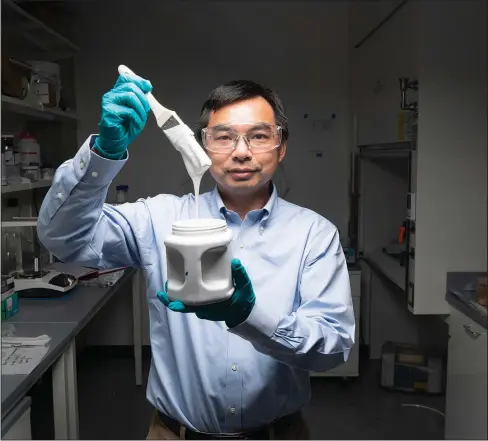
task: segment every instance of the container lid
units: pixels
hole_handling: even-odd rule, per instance
[[[129,187],[128,185],[117,185],[116,188],[117,191],[128,191]]]
[[[199,218],[197,219],[191,219],[175,221],[172,226],[173,233],[177,235],[182,234],[208,233],[212,233],[220,231],[225,231],[227,227],[226,221],[222,219],[204,218]]]

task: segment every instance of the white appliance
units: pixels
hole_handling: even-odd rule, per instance
[[[74,288],[79,280],[75,277],[66,273],[57,271],[47,271],[41,270],[30,272],[20,273],[15,276],[15,288],[20,297],[31,297],[33,298],[54,297],[62,295]]]

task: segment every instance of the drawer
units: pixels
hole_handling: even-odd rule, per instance
[[[448,375],[461,375],[465,376],[482,375],[486,376],[487,370],[487,330],[463,314],[453,314],[449,326],[449,332],[450,336],[448,346]]]
[[[351,293],[352,297],[360,297],[361,293],[361,274],[359,273],[352,273],[354,274],[350,274],[350,279]]]

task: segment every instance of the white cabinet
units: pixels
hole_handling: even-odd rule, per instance
[[[360,202],[358,251],[378,265],[384,274],[406,292],[408,310],[415,316],[449,315],[449,306],[445,299],[447,272],[452,270],[485,271],[487,266],[487,210],[487,159],[486,42],[486,1],[445,2],[440,11],[437,2],[421,2],[408,2],[366,42],[358,48],[350,46],[351,72],[351,107],[356,118],[356,153],[363,155],[363,150],[378,151],[374,162],[358,166],[361,185],[357,193]],[[407,102],[418,101],[418,116],[413,145],[416,149],[405,154],[398,123],[401,97],[399,80],[402,76],[418,82],[418,90],[407,92]],[[410,202],[416,217],[408,220],[408,272],[381,252],[397,235],[390,230],[398,230],[407,216],[407,191],[416,195]],[[367,22],[369,15],[361,16],[361,2],[352,2],[350,15]],[[452,215],[454,208],[461,216]],[[404,170],[411,171],[405,179]]]
[[[487,439],[487,330],[454,308],[451,308],[451,314],[449,318],[449,331],[450,337],[448,350],[445,439]]]
[[[29,397],[25,397],[2,419],[2,439],[9,440],[32,440],[30,417],[30,408],[31,400]]]
[[[334,377],[338,377],[359,376],[359,341],[360,319],[360,307],[361,285],[361,270],[350,270],[349,272],[351,289],[355,319],[355,344],[349,356],[348,361],[327,372],[315,372],[310,375],[314,377],[321,377],[325,376]]]
[[[412,30],[415,24],[414,17],[415,7],[410,2],[399,10],[380,28],[360,46],[356,47],[369,32],[377,26],[402,2],[389,1],[376,2],[356,2],[351,4],[349,12],[351,48],[351,69],[354,113],[356,117],[357,137],[357,144],[361,145],[396,142],[405,140],[400,121],[404,114],[399,107],[400,99],[400,77],[416,78],[417,72],[414,46],[412,42]],[[416,93],[413,91],[408,93],[408,101],[414,101]]]

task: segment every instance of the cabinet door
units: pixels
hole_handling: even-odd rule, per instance
[[[357,122],[357,144],[361,145],[396,142],[405,140],[399,129],[400,105],[401,96],[399,78],[404,77],[416,80],[417,74],[414,46],[412,42],[412,31],[415,25],[414,16],[414,2],[410,2],[400,10],[367,41],[358,48],[353,48],[351,53],[352,61],[353,104]],[[407,101],[415,101],[417,97],[416,91],[408,91]],[[371,28],[377,25],[387,14],[385,10],[385,14],[377,17],[377,21]],[[374,6],[368,4],[362,7],[368,9]]]
[[[487,339],[486,330],[456,310],[450,316],[449,329],[450,337],[448,350],[445,439],[487,439]]]

